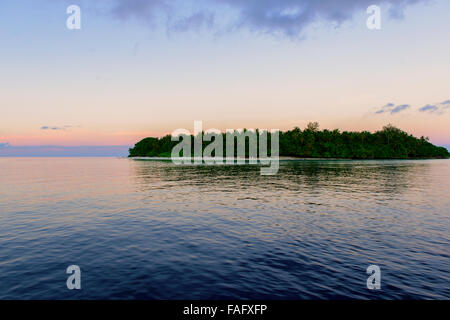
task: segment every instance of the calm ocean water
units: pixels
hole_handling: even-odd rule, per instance
[[[169,162],[141,161],[127,159],[67,158],[0,158],[0,299],[310,299],[357,298],[398,299],[411,298],[450,299],[450,160],[407,161],[302,161],[282,162],[277,176],[261,176],[258,166],[175,166]],[[381,291],[371,291],[366,288],[366,269],[371,263],[381,267]],[[66,268],[73,264],[79,265],[82,272],[82,291],[68,290]]]

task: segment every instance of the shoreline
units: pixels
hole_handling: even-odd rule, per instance
[[[449,157],[445,158],[440,157],[422,158],[368,158],[364,159],[360,158],[316,158],[294,157],[289,157],[279,156],[278,161],[381,161],[404,160],[449,160]],[[168,157],[144,157],[140,156],[136,157],[129,157],[125,157],[133,160],[140,160],[163,161],[172,161],[172,158]],[[271,158],[264,158],[262,159],[258,158],[253,160],[259,161],[263,160],[268,161],[276,161],[275,159]],[[207,160],[214,160],[214,158],[204,158]],[[249,158],[245,158],[244,161],[249,161]],[[227,159],[223,159],[217,161],[224,161]],[[234,160],[238,160],[235,157]],[[190,158],[191,160],[194,158]]]

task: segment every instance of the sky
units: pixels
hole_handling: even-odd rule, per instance
[[[417,136],[427,136],[437,145],[450,145],[450,35],[450,2],[443,0],[199,0],[101,0],[93,1],[67,0],[18,0],[0,1],[0,149],[26,147],[36,150],[50,146],[70,147],[85,146],[101,146],[104,153],[106,146],[131,146],[144,137],[166,135],[181,127],[192,131],[194,120],[203,120],[203,128],[231,129],[248,128],[280,129],[303,128],[310,121],[318,121],[322,128],[346,130],[377,130],[389,123]],[[81,8],[81,30],[71,30],[66,27],[67,7],[74,4]],[[366,21],[370,15],[366,11],[371,4],[381,7],[381,30],[368,30]]]

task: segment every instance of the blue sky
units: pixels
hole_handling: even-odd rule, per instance
[[[446,103],[450,98],[448,82],[450,42],[448,38],[450,2],[442,0],[429,1],[301,0],[244,0],[162,1],[126,0],[73,1],[57,0],[19,0],[0,2],[0,30],[2,73],[0,80],[1,94],[0,145],[25,146],[54,145],[63,146],[132,145],[145,136],[167,134],[180,127],[192,130],[193,120],[203,120],[205,127],[222,129],[248,127],[289,129],[295,126],[304,127],[308,121],[318,121],[322,128],[349,130],[376,130],[390,122],[418,136],[429,136],[433,142],[442,145],[450,145],[450,118]],[[382,30],[368,30],[366,26],[366,7],[377,3],[382,9]],[[66,25],[66,7],[75,3],[81,7],[82,30],[67,30]]]

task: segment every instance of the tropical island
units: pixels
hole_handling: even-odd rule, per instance
[[[341,131],[337,129],[331,130],[319,130],[318,122],[311,122],[302,130],[297,127],[291,130],[279,132],[279,155],[286,157],[309,158],[367,159],[403,159],[438,158],[449,158],[450,154],[446,148],[433,145],[426,137],[417,138],[389,124],[382,129],[373,133],[366,131],[359,132]],[[139,141],[133,148],[129,149],[129,157],[170,157],[172,149],[177,145],[178,141],[172,141],[172,134],[160,138],[150,137]],[[212,142],[202,141],[203,149]],[[245,154],[248,156],[248,149]],[[270,154],[270,145],[268,150]]]

